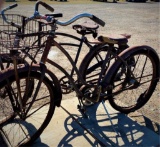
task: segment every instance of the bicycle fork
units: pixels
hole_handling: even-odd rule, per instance
[[[22,113],[24,109],[24,107],[23,109],[22,98],[21,93],[20,82],[18,74],[17,63],[17,61],[15,57],[13,57],[14,68],[15,74],[16,83],[17,87],[18,101],[20,105],[20,109]]]

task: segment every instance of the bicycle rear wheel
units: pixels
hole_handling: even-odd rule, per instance
[[[104,81],[107,81],[107,78],[110,77],[109,82],[110,80],[109,85],[112,85],[112,89],[108,91],[109,99],[109,101],[112,106],[112,107],[121,112],[125,113],[129,113],[134,111],[140,108],[147,103],[155,89],[156,86],[159,79],[159,71],[160,63],[159,58],[155,51],[151,48],[147,46],[138,46],[140,47],[135,47],[128,49],[120,54],[119,57],[122,59],[117,60],[112,66],[108,72],[106,77]]]
[[[0,132],[2,135],[5,141],[11,146],[25,146],[29,145],[35,141],[40,135],[47,126],[51,119],[55,109],[55,105],[54,102],[55,94],[52,92],[55,92],[55,89],[49,79],[45,77],[42,81],[40,88],[37,95],[35,99],[33,99],[39,81],[41,81],[41,74],[37,72],[32,71],[29,77],[29,81],[28,78],[28,73],[26,72],[19,73],[20,85],[23,102],[25,104],[24,113],[22,113],[19,108],[20,104],[18,100],[18,93],[17,86],[15,78],[15,76],[8,78],[7,83],[5,82],[1,82],[0,89]],[[26,81],[28,80],[29,84],[28,88],[26,90]],[[28,95],[26,97],[26,91],[28,91]]]

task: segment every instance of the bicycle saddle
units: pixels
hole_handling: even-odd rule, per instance
[[[77,32],[78,33],[82,35],[89,34],[93,34],[93,37],[96,38],[97,36],[97,30],[99,27],[99,25],[93,22],[89,22],[87,21],[81,24],[77,24],[72,26],[74,30],[75,29]]]
[[[120,44],[118,45],[122,44],[126,44],[127,43],[129,38],[131,38],[131,35],[127,34],[120,34],[118,35],[103,36],[99,36],[98,38],[98,41],[105,42],[103,43],[116,44]]]

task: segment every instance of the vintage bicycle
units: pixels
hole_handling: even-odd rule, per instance
[[[35,64],[31,62],[31,66],[28,62],[24,64],[16,64],[16,59],[20,57],[15,55],[11,58],[14,62],[14,67],[10,67],[3,70],[0,75],[1,77],[0,83],[1,95],[0,104],[1,102],[1,120],[0,127],[3,135],[9,143],[12,141],[12,146],[28,145],[34,142],[40,135],[48,124],[53,115],[56,106],[60,106],[62,95],[60,82],[54,73],[47,69],[46,63],[58,68],[69,80],[70,84],[76,93],[79,100],[79,107],[81,110],[85,110],[84,100],[88,100],[94,103],[101,101],[105,107],[105,101],[108,100],[115,109],[124,113],[128,113],[136,110],[142,107],[150,98],[154,90],[159,79],[159,58],[156,52],[150,46],[139,46],[128,48],[123,51],[118,55],[116,54],[116,50],[112,50],[107,44],[111,45],[118,44],[122,41],[127,42],[126,36],[120,39],[110,38],[111,42],[109,44],[108,41],[108,37],[103,36],[98,39],[103,43],[94,47],[97,56],[96,47],[101,49],[102,52],[107,47],[107,53],[109,52],[100,63],[96,61],[94,64],[91,62],[93,58],[86,63],[86,67],[82,64],[81,69],[84,67],[83,75],[81,74],[82,70],[78,70],[73,60],[63,46],[56,41],[56,31],[57,25],[68,25],[82,17],[86,17],[90,18],[96,22],[103,25],[104,23],[93,15],[84,13],[75,17],[69,21],[61,23],[52,16],[47,17],[37,13],[27,20],[25,17],[25,22],[28,20],[32,21],[32,20],[41,18],[47,21],[49,19],[48,23],[42,23],[42,25],[51,27],[50,30],[27,34],[23,33],[18,35],[21,39],[40,36],[43,36],[45,41],[43,42],[41,48],[37,47],[37,52],[32,56],[35,57],[39,51],[42,55],[39,63]],[[55,47],[61,50],[71,63],[75,72],[78,77],[76,82],[68,72],[59,65],[50,59],[47,58],[50,48]],[[10,137],[10,132],[17,132],[19,129],[19,137],[18,135],[14,138]],[[48,5],[41,2],[36,3],[36,10],[38,10],[38,5],[41,4],[45,7],[51,9]],[[18,50],[26,50],[30,47],[22,45],[22,47]],[[122,99],[125,97],[121,94],[129,95],[126,100]],[[37,42],[31,45],[30,50],[34,49],[34,46]],[[21,26],[10,21],[9,24]],[[94,76],[86,77],[92,72]],[[6,22],[7,19],[3,13],[3,18]],[[18,49],[15,45],[11,50]],[[108,62],[112,65],[108,69]],[[92,63],[91,69],[88,63]],[[136,91],[136,95],[132,94]],[[31,56],[33,54],[27,53]],[[114,59],[113,64],[112,59]]]

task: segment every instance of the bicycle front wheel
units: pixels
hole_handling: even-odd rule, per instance
[[[112,106],[112,107],[121,112],[125,113],[129,113],[134,111],[140,108],[147,103],[155,89],[156,86],[159,79],[159,71],[160,63],[159,58],[156,52],[151,48],[147,46],[138,46],[140,47],[135,47],[128,49],[120,54],[119,57],[121,58],[114,63],[110,69],[107,74],[106,79],[107,81],[107,77],[110,77],[109,82],[110,80],[109,85],[111,85],[112,89],[108,91],[109,99],[109,101]]]
[[[46,127],[50,121],[54,112],[55,108],[54,99],[55,95],[53,92],[55,89],[50,81],[47,77],[44,77],[42,81],[41,76],[41,74],[37,72],[32,71],[29,76],[29,81],[28,78],[28,73],[26,72],[19,73],[19,78],[20,88],[23,106],[25,103],[25,106],[22,111],[21,109],[20,111],[20,104],[18,98],[18,94],[17,85],[16,83],[15,76],[8,78],[7,83],[5,81],[0,87],[0,132],[6,142],[11,146],[25,146],[29,145],[35,141],[40,135]],[[37,85],[41,80],[41,84],[37,94],[35,98],[34,99],[34,95],[36,91]],[[26,84],[28,81],[28,88],[26,88]],[[27,95],[26,97],[26,93],[27,91]]]

